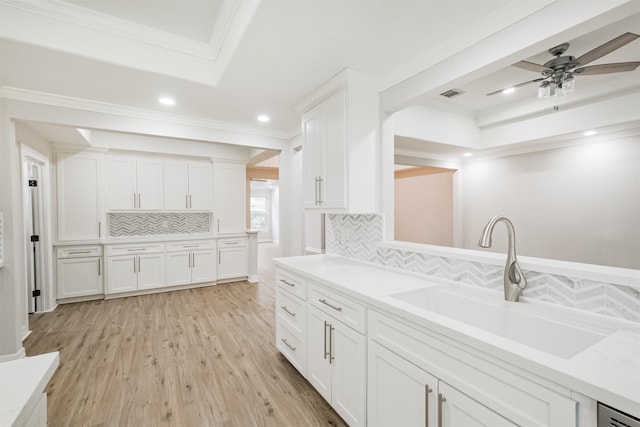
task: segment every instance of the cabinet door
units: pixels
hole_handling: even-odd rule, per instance
[[[146,289],[162,287],[166,285],[165,270],[165,253],[160,253],[158,254],[150,254],[138,255],[138,266],[137,270],[138,278],[138,289]]]
[[[164,190],[163,181],[164,179],[163,164],[162,160],[150,159],[137,159],[137,181],[138,203],[138,208],[146,210],[162,210],[164,207]]]
[[[332,330],[329,337],[332,357],[332,405],[338,414],[351,426],[365,426],[366,404],[366,344],[365,337],[352,329],[337,321],[331,321]]]
[[[438,382],[436,378],[387,349],[372,341],[369,341],[368,366],[369,377],[367,399],[368,397],[368,425],[372,427],[400,426],[411,427],[437,426],[437,388]]]
[[[191,252],[168,252],[166,255],[166,276],[167,286],[173,286],[191,283]]]
[[[136,256],[130,256],[115,256],[107,258],[107,293],[109,294],[123,292],[128,292],[137,290],[137,272],[136,274],[137,265]]]
[[[246,228],[246,214],[245,216],[246,200],[245,196],[246,190],[246,174],[244,165],[232,163],[227,163],[215,162],[214,167],[214,231],[220,234],[244,232]]]
[[[57,205],[58,241],[72,241],[95,240],[101,238],[102,196],[103,165],[104,155],[96,153],[80,153],[74,154],[58,153],[56,166],[57,172]]]
[[[304,208],[312,209],[316,209],[320,208],[319,201],[319,181],[324,174],[324,113],[320,105],[304,114],[302,121],[303,144],[303,204]]]
[[[332,362],[330,359],[330,323],[326,320],[331,318],[312,306],[308,306],[307,337],[307,379],[322,396],[331,403],[332,376]]]
[[[70,258],[57,260],[57,298],[66,298],[93,295],[98,295],[103,293],[102,258],[90,257],[88,258]]]
[[[321,202],[320,206],[324,208],[346,208],[346,115],[345,92],[343,91],[324,101],[324,169],[319,187]],[[372,181],[371,186],[376,184]]]
[[[440,380],[439,387],[439,393],[442,395],[440,407],[442,420],[441,427],[456,427],[460,426],[471,427],[514,427],[518,425],[513,423],[471,398],[445,383]]]
[[[239,247],[235,248],[224,248],[218,249],[218,273],[217,275],[218,279],[225,279],[242,277],[247,276],[248,269],[246,251],[245,247]]]
[[[217,273],[216,252],[213,250],[204,250],[200,251],[193,251],[191,257],[192,257],[191,270],[192,272],[191,283],[198,283],[214,281],[217,279]]]
[[[214,179],[213,174],[213,168],[212,164],[203,162],[189,162],[189,205],[190,209],[194,210],[211,211],[213,208],[213,183]]]
[[[107,203],[109,210],[131,210],[137,207],[136,162],[135,158],[120,156],[108,156]]]
[[[167,210],[186,210],[188,206],[189,178],[189,164],[185,161],[166,161],[164,164],[164,208]]]

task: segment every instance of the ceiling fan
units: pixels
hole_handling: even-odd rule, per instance
[[[563,93],[573,91],[575,81],[573,77],[583,75],[594,75],[633,71],[640,65],[640,61],[604,64],[588,66],[586,65],[614,51],[640,37],[636,34],[627,32],[597,47],[577,58],[573,56],[562,56],[569,47],[569,43],[564,43],[547,50],[556,57],[541,65],[527,61],[518,61],[513,66],[527,70],[541,73],[542,77],[521,83],[486,94],[488,96],[500,93],[508,93],[514,89],[533,83],[540,82],[538,96],[543,97],[554,95],[557,89],[561,89]]]

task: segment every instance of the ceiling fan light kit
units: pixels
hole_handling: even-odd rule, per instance
[[[586,75],[597,75],[633,71],[640,65],[640,61],[603,64],[588,66],[586,65],[616,50],[640,37],[636,34],[627,32],[597,47],[577,58],[569,55],[563,56],[569,47],[569,43],[564,43],[547,50],[556,57],[541,65],[527,61],[518,62],[512,65],[526,70],[540,73],[542,77],[515,85],[486,94],[488,96],[503,93],[508,89],[513,89],[533,83],[540,83],[538,89],[538,97],[543,98],[554,96],[563,96],[575,90],[575,77]]]

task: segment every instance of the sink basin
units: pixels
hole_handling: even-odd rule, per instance
[[[448,287],[436,286],[389,295],[393,298],[497,335],[559,357],[570,358],[603,339],[608,333],[589,329],[549,318],[544,315],[536,315],[525,310],[516,303],[508,303],[502,300],[500,295],[487,295],[481,291],[466,290]]]

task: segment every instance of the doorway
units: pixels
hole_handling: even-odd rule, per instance
[[[271,242],[279,243],[279,213],[278,209],[279,203],[279,186],[277,180],[269,179],[260,179],[252,178],[250,184],[250,228],[253,230],[258,230],[258,242],[262,243]]]

